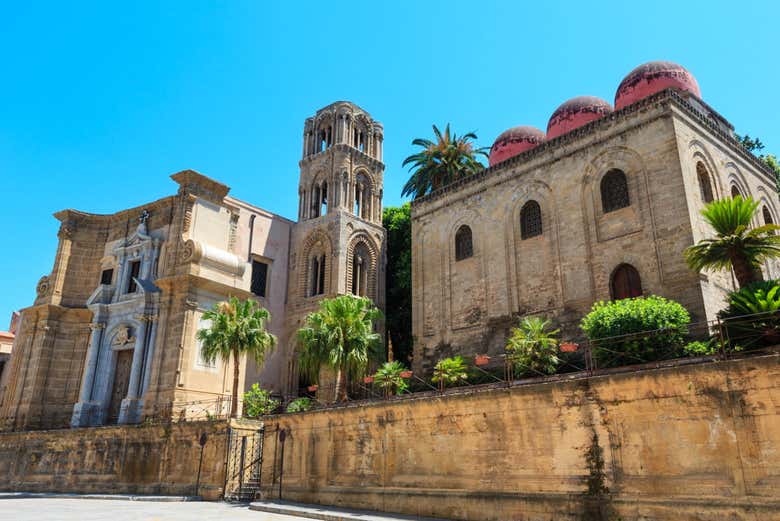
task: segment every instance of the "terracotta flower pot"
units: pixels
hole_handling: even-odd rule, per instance
[[[566,342],[568,343],[561,343],[560,346],[560,351],[569,353],[578,351],[579,345],[576,343]]]
[[[487,365],[490,361],[491,357],[487,355],[476,355],[475,358],[475,365],[478,366],[483,366]]]
[[[318,389],[318,385],[314,384],[316,385],[312,385],[308,386],[308,391],[311,392],[316,392]]]
[[[400,372],[400,377],[403,378],[407,379],[412,377],[413,373],[411,370],[407,370]]]
[[[372,376],[366,376],[363,378],[363,382],[366,384],[370,384],[374,382],[374,377]]]

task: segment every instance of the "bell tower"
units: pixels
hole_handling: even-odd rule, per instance
[[[370,298],[381,310],[385,307],[385,256],[386,235],[382,223],[382,201],[384,165],[382,161],[383,127],[365,111],[353,103],[341,101],[326,106],[304,122],[302,157],[300,161],[298,221],[292,231],[286,314],[287,350],[289,354],[289,394],[297,392],[298,377],[295,365],[295,333],[310,312],[318,310],[319,300],[343,294],[354,294]]]

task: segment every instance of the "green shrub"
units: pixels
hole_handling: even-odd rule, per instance
[[[377,370],[373,377],[374,379],[373,384],[383,390],[386,397],[393,393],[400,394],[408,388],[408,384],[406,383],[405,379],[401,377],[401,373],[406,370],[402,363],[398,360],[390,362],[386,362],[381,366]]]
[[[686,344],[683,348],[684,353],[689,356],[702,356],[714,354],[718,352],[718,346],[716,342],[710,341],[706,342],[702,341],[693,341]]]
[[[307,397],[301,397],[297,398],[288,404],[286,411],[288,413],[304,412],[310,410],[313,404],[312,400]]]
[[[780,281],[774,280],[755,282],[729,294],[727,298],[728,307],[719,313],[731,350],[738,344],[747,349],[772,345],[780,343]]]
[[[447,358],[438,361],[434,368],[432,381],[439,384],[442,390],[449,384],[458,385],[456,384],[465,383],[468,379],[468,369],[464,360],[460,355],[455,357]]]
[[[593,305],[591,312],[582,319],[580,326],[591,343],[593,357],[600,368],[635,364],[669,358],[683,354],[683,348],[690,318],[688,311],[679,303],[656,296],[649,296],[606,302],[598,302]]]
[[[273,399],[270,391],[260,388],[259,384],[255,383],[251,387],[243,396],[244,402],[244,415],[248,417],[257,417],[274,412],[280,404],[279,400]]]
[[[506,351],[518,374],[529,373],[541,373],[550,374],[555,373],[560,362],[558,355],[558,343],[556,336],[560,330],[550,330],[551,322],[539,317],[526,317],[521,320],[517,328],[513,328],[506,345]]]

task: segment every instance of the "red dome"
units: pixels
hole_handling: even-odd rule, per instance
[[[591,96],[580,96],[569,100],[558,107],[552,115],[548,123],[547,132],[547,138],[552,139],[573,130],[612,112],[612,107],[608,102],[599,98]]]
[[[656,61],[643,64],[632,70],[622,81],[617,90],[615,98],[615,108],[620,109],[641,99],[671,87],[691,92],[700,98],[701,94],[697,81],[691,73],[681,66],[671,62]]]
[[[535,127],[527,126],[518,126],[505,131],[496,138],[491,148],[489,158],[489,165],[492,166],[503,161],[535,147],[545,140],[545,133]]]

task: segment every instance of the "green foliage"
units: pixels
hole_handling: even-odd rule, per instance
[[[738,134],[737,139],[747,150],[755,155],[774,173],[775,177],[777,190],[780,191],[780,163],[775,155],[771,154],[759,154],[765,147],[759,138],[752,138],[748,135],[740,136]]]
[[[780,343],[780,281],[772,280],[755,282],[729,294],[728,299],[728,307],[718,314],[722,319],[729,345],[739,345],[747,349]]]
[[[486,148],[475,148],[472,141],[477,139],[476,133],[471,132],[459,137],[455,133],[451,133],[448,123],[443,133],[433,124],[433,130],[437,141],[421,138],[413,139],[412,144],[423,148],[423,150],[406,158],[402,166],[411,165],[412,175],[403,188],[402,196],[412,195],[415,199],[462,178],[476,173],[484,169],[484,165],[478,161],[477,156],[487,157]]]
[[[244,414],[248,417],[252,418],[273,413],[280,404],[279,400],[273,399],[270,391],[260,388],[259,383],[254,383],[249,390],[243,395],[244,403]]]
[[[378,368],[374,376],[374,385],[383,390],[386,396],[393,393],[399,394],[405,390],[407,386],[405,379],[401,377],[401,373],[406,370],[403,364],[397,360],[390,362],[386,362]]]
[[[774,224],[766,225],[751,229],[751,224],[759,204],[750,198],[737,197],[722,199],[707,204],[701,213],[707,222],[715,231],[715,237],[702,240],[684,251],[685,258],[690,268],[696,271],[733,269],[740,286],[743,287],[761,278],[760,271],[761,264],[768,259],[780,257],[780,235],[776,234],[780,227]]]
[[[539,317],[527,317],[522,319],[517,327],[512,329],[506,345],[506,350],[518,373],[540,373],[551,374],[555,372],[560,361],[558,357],[558,341],[556,337],[560,330],[550,330],[551,322]]]
[[[464,360],[460,355],[455,357],[447,358],[438,361],[434,368],[432,381],[439,384],[442,389],[448,385],[455,385],[465,383],[468,379],[468,368]]]
[[[310,410],[313,404],[312,400],[307,397],[301,397],[297,398],[288,404],[286,411],[288,413],[304,412]]]
[[[718,352],[718,346],[716,342],[710,341],[693,341],[686,344],[683,348],[683,352],[688,356],[699,356],[710,355]]]
[[[381,313],[368,298],[349,295],[342,295],[334,298],[322,300],[319,305],[319,311],[308,315],[305,325],[298,332],[299,361],[301,370],[313,381],[318,381],[320,368],[325,365],[337,372],[336,393],[336,400],[346,400],[346,380],[364,375],[370,361],[381,361],[384,357],[380,335],[374,332],[374,320],[381,318]]]
[[[678,303],[658,296],[649,296],[606,302],[598,302],[594,304],[591,311],[582,319],[580,326],[592,344],[592,353],[599,367],[611,367],[659,360],[680,354],[687,332],[690,316],[687,310]]]
[[[213,362],[219,357],[226,363],[233,357],[233,383],[231,409],[231,417],[236,417],[237,413],[239,391],[240,357],[245,354],[253,358],[260,367],[263,363],[265,356],[273,350],[276,344],[276,337],[266,330],[266,324],[270,319],[270,313],[252,300],[241,301],[234,296],[228,301],[219,302],[203,314],[202,318],[210,322],[210,326],[197,331],[196,335],[201,344],[201,357],[208,362]]]
[[[392,342],[394,357],[408,364],[413,347],[411,301],[411,225],[410,204],[406,203],[399,207],[386,207],[383,212],[383,224],[387,232],[387,269],[386,326],[388,337]]]

